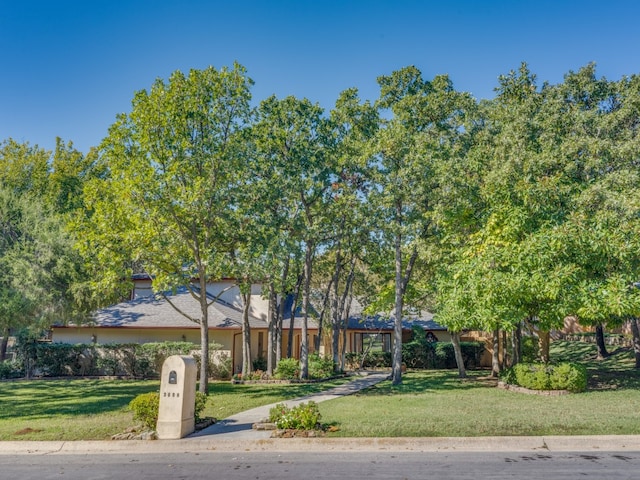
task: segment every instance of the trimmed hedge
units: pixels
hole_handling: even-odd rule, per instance
[[[35,373],[45,376],[90,376],[97,375],[120,376],[139,378],[154,378],[159,376],[165,359],[172,355],[187,355],[192,354],[199,365],[199,355],[198,346],[188,342],[162,342],[139,344],[72,344],[31,342],[19,348],[20,374]],[[227,356],[217,355],[216,361],[210,362],[210,378],[230,379],[231,361]],[[209,348],[213,355],[221,346],[213,343]]]
[[[578,364],[565,362],[556,365],[536,363],[538,364],[518,364],[504,372],[501,376],[501,380],[508,384],[515,385],[533,390],[567,390],[575,393],[585,391],[587,386],[587,372],[585,367]]]
[[[403,345],[402,352],[402,361],[408,368],[421,369],[453,369],[457,368],[453,346],[451,342],[430,342],[419,340],[413,340]],[[392,352],[368,352],[363,358],[363,354],[351,352],[346,354],[347,367],[351,369],[360,368],[361,361],[363,368],[390,368],[392,364]],[[466,368],[474,369],[480,366],[480,360],[485,346],[480,342],[461,342],[461,348]]]

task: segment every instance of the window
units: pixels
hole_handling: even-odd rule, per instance
[[[391,333],[355,333],[355,351],[359,352],[370,351],[380,351],[387,352],[391,351]]]

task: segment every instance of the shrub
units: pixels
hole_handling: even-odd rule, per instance
[[[292,408],[283,403],[278,404],[271,409],[269,417],[270,422],[275,423],[277,428],[282,429],[311,430],[318,428],[321,417],[317,404],[310,400],[308,403],[302,403]]]
[[[581,365],[570,363],[562,363],[557,365],[537,364],[528,364],[520,363],[505,372],[501,375],[501,379],[506,383],[534,390],[568,390],[574,392],[581,392],[586,390],[587,382],[587,373],[585,368]]]
[[[376,351],[367,353],[347,352],[345,358],[347,366],[351,369],[366,368],[380,368],[391,367],[392,361],[392,356],[391,352]]]
[[[195,422],[198,423],[203,419],[201,415],[205,408],[208,398],[208,394],[198,391],[197,390],[195,397],[195,403],[194,412]]]
[[[20,377],[22,373],[19,366],[16,362],[9,361],[0,362],[0,379],[5,379],[16,378]]]
[[[144,426],[152,430],[156,428],[158,418],[160,397],[159,392],[150,392],[136,396],[129,404],[129,408],[134,412],[134,419],[142,422]]]
[[[586,390],[587,384],[587,371],[585,367],[581,365],[573,363],[563,363],[556,366],[553,371],[550,378],[551,389],[565,389],[572,392],[582,392]]]
[[[278,379],[288,379],[290,380],[299,378],[300,371],[299,364],[299,360],[292,358],[286,358],[280,360],[276,369],[274,373],[274,377]]]
[[[267,369],[267,359],[263,357],[258,357],[252,361],[252,369],[255,371],[266,371]]]
[[[312,379],[322,379],[331,377],[334,373],[335,368],[334,363],[332,358],[328,357],[325,358],[321,357],[317,354],[314,354],[309,357],[309,377]]]
[[[209,364],[209,377],[214,379],[221,380],[228,380],[231,378],[232,364],[231,358],[229,354],[216,351]]]
[[[403,362],[410,368],[439,369],[452,369],[457,367],[453,345],[451,342],[429,342],[424,338],[420,338],[414,333],[413,340],[403,345],[403,350],[402,354]],[[479,366],[482,353],[484,349],[484,345],[480,342],[461,342],[462,355],[466,368],[475,368]]]
[[[129,408],[134,412],[134,419],[142,422],[144,426],[152,430],[156,428],[159,413],[160,397],[159,392],[150,392],[136,396],[129,404]],[[194,415],[196,423],[202,420],[202,413],[206,406],[208,399],[207,394],[200,392],[196,392],[195,397]]]

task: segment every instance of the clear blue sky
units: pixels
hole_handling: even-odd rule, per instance
[[[614,79],[640,72],[640,2],[633,0],[550,0],[530,1],[508,0],[386,0],[263,0],[182,0],[178,1],[70,0],[0,0],[0,140],[10,137],[51,149],[58,135],[85,153],[105,136],[117,113],[129,111],[134,91],[148,89],[156,77],[167,78],[173,70],[229,66],[236,60],[245,66],[256,84],[252,92],[256,103],[270,95],[306,97],[330,110],[339,92],[350,87],[358,87],[363,98],[374,100],[377,96],[376,78],[407,65],[416,65],[427,79],[447,72],[457,89],[471,92],[477,98],[491,98],[498,78],[526,61],[540,81],[560,82],[566,72],[595,61],[599,75]]]

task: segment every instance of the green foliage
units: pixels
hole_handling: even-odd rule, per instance
[[[532,336],[523,336],[521,339],[521,343],[522,363],[534,363],[540,361],[539,343],[537,338]]]
[[[137,395],[129,404],[129,408],[134,412],[134,419],[142,422],[145,427],[154,430],[156,427],[159,413],[160,397],[159,392],[151,392]],[[202,420],[202,415],[207,405],[208,395],[201,392],[196,392],[195,396],[194,415],[196,423]]]
[[[501,375],[501,379],[506,383],[534,390],[568,390],[572,392],[582,392],[586,390],[587,382],[587,372],[585,367],[578,364],[565,362],[557,365],[541,364],[528,364],[520,363],[509,369]]]
[[[429,369],[448,369],[457,368],[453,344],[449,342],[429,342],[424,339],[414,337],[413,341],[403,344],[403,362],[408,368]],[[476,368],[480,366],[480,358],[484,349],[484,345],[480,342],[460,342],[463,358],[466,368]],[[424,331],[421,336],[424,337]]]
[[[309,430],[317,429],[320,425],[321,415],[319,411],[318,406],[315,402],[311,401],[307,403],[302,403],[292,408],[283,403],[278,404],[270,409],[269,421],[276,424],[277,428],[282,429]]]
[[[587,384],[587,372],[585,367],[581,365],[573,363],[563,363],[554,367],[554,368],[550,377],[550,383],[551,389],[565,389],[574,392],[582,392],[586,390]]]
[[[267,369],[267,359],[263,357],[257,357],[259,358],[255,358],[252,362],[252,370],[254,371],[258,370],[262,371],[266,371]]]
[[[6,379],[17,378],[23,375],[19,365],[15,362],[6,360],[6,361],[0,362],[0,379]]]
[[[334,375],[334,363],[332,358],[328,357],[324,357],[324,358],[317,354],[314,354],[309,357],[309,378],[314,379],[323,379],[331,377]]]
[[[375,351],[370,351],[365,353],[353,352],[347,352],[345,356],[346,365],[350,369],[358,369],[362,364],[362,368],[387,368],[391,367],[392,361],[392,356],[391,352]]]
[[[139,344],[109,344],[99,345],[51,343],[38,342],[34,336],[18,337],[17,351],[22,365],[28,365],[31,371],[46,376],[111,375],[138,378],[159,377],[164,362],[168,356],[193,354],[198,362],[200,357],[193,351],[195,345],[189,342],[162,342]],[[231,366],[227,355],[217,355],[214,362],[210,362],[209,368],[212,378],[228,379]],[[215,353],[221,345],[211,344],[210,351]]]
[[[202,414],[207,405],[208,398],[208,394],[198,391],[195,395],[195,401],[194,412],[195,422],[197,423],[203,419]]]
[[[135,397],[129,404],[129,408],[133,411],[134,419],[142,422],[144,426],[151,430],[155,430],[157,423],[159,411],[160,396],[158,392],[148,392],[150,393],[141,394]]]
[[[300,364],[298,360],[294,358],[285,358],[280,360],[274,372],[274,377],[278,379],[287,379],[289,380],[298,379],[300,374]]]

